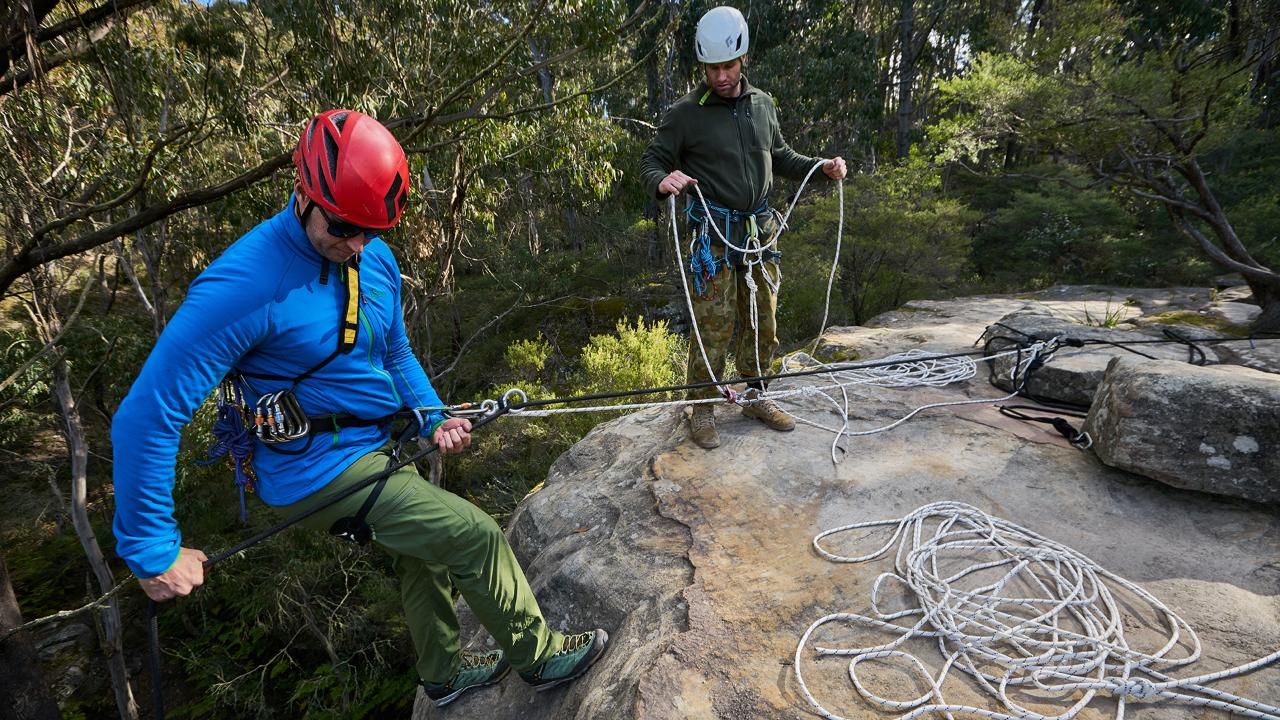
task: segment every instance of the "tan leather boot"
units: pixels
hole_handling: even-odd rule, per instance
[[[744,405],[742,413],[747,416],[758,419],[770,428],[779,431],[792,431],[795,427],[795,420],[778,406],[776,402],[768,399],[751,401],[757,395],[754,391],[744,397],[749,403]]]
[[[703,404],[693,406],[689,421],[691,438],[699,446],[706,449],[712,449],[720,446],[720,439],[715,426],[713,406]]]

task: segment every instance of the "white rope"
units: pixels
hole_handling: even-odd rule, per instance
[[[1001,397],[942,402],[918,406],[892,423],[868,429],[849,431],[849,397],[844,388],[855,385],[871,385],[897,388],[931,386],[938,387],[972,378],[977,374],[977,362],[967,357],[938,358],[929,352],[914,349],[903,353],[889,356],[885,360],[902,360],[900,364],[884,367],[835,371],[827,376],[837,382],[828,386],[806,386],[793,390],[767,394],[772,399],[785,399],[794,395],[821,396],[831,403],[842,422],[841,428],[833,428],[810,420],[790,411],[782,411],[798,422],[835,434],[830,451],[833,464],[839,464],[838,451],[842,438],[872,435],[896,428],[924,410],[946,407],[1003,402],[1017,396],[1018,390]],[[994,361],[998,357],[1019,356],[1010,370],[1011,384],[1017,389],[1017,380],[1037,358],[1048,343],[1038,343],[1024,350],[1010,350],[982,358],[983,362]],[[841,389],[842,401],[838,402],[825,390]],[[783,370],[790,369],[784,359]]]
[[[835,613],[820,618],[807,628],[795,649],[794,670],[801,692],[818,714],[829,720],[846,720],[818,703],[800,671],[805,649],[817,628],[836,621],[882,630],[897,637],[882,644],[851,648],[813,647],[819,656],[851,657],[847,671],[857,693],[870,704],[889,711],[906,711],[897,720],[940,714],[950,719],[956,713],[997,720],[1071,720],[1101,695],[1116,698],[1115,719],[1123,720],[1127,702],[1138,701],[1193,705],[1264,720],[1280,720],[1280,708],[1209,687],[1206,683],[1254,671],[1280,660],[1280,651],[1234,668],[1178,679],[1165,672],[1192,664],[1201,656],[1201,646],[1194,629],[1162,602],[1141,587],[1109,571],[1073,549],[963,503],[950,501],[924,505],[902,518],[855,523],[820,532],[812,541],[817,553],[836,563],[860,563],[880,558],[896,547],[894,571],[878,575],[871,589],[871,614]],[[872,690],[857,671],[860,663],[888,659],[904,660],[930,687],[917,698],[891,700]],[[844,556],[823,548],[822,540],[848,531],[894,527],[891,538],[875,551],[859,556]],[[1000,706],[998,710],[946,702],[942,688],[952,668],[969,675]],[[1133,647],[1125,633],[1131,632],[1141,603],[1159,619],[1166,639],[1160,649],[1145,651]],[[1063,699],[1062,712],[1050,715],[1021,706],[1009,692],[1020,687]],[[899,648],[916,637],[936,640],[942,659],[941,669],[932,676],[919,658]],[[887,583],[908,590],[914,604],[903,611],[880,610],[880,593]],[[896,622],[909,617],[910,627]]]
[[[668,196],[669,206],[669,215],[671,219],[672,233],[677,260],[677,264],[680,271],[686,304],[690,317],[694,337],[707,370],[709,379],[713,382],[719,382],[707,356],[701,337],[693,307],[692,299],[689,290],[689,284],[685,273],[683,259],[680,248],[678,228],[675,207],[675,197],[672,193]]]
[[[775,247],[781,234],[788,226],[788,222],[801,194],[815,172],[825,164],[827,160],[818,160],[811,167],[800,184],[789,205],[785,215],[773,211],[778,220],[777,226],[767,243],[760,244],[758,231],[748,234],[743,248],[733,244],[712,220],[711,212],[699,186],[695,183],[693,187],[704,214],[703,224],[710,227],[727,249],[737,251],[743,255],[743,271],[749,294],[749,318],[754,340],[753,347],[756,375],[764,375],[760,361],[757,298],[758,285],[753,276],[755,267],[760,267],[761,274],[775,296],[775,302],[781,286],[781,272],[779,267],[777,280],[770,277],[765,265],[764,253]],[[678,229],[675,218],[675,195],[670,193],[668,200],[677,257],[695,338],[712,382],[718,382],[711,369],[698,327],[679,248]],[[824,331],[835,269],[838,263],[843,227],[843,180],[837,182],[840,201],[840,221],[832,273],[829,280],[822,324],[818,336]]]
[[[837,271],[841,250],[844,219],[844,206],[843,181],[838,186],[838,224],[836,242],[836,246],[827,286],[823,313],[819,331],[809,354],[816,355],[818,345],[825,330],[829,312],[831,294],[835,275]]]

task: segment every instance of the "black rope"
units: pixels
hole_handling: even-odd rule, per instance
[[[1041,416],[1029,415],[1020,411],[1025,410],[1041,410],[1042,408],[1024,405],[1002,405],[997,407],[1000,413],[1006,416],[1023,421],[1047,424],[1051,426],[1074,446],[1081,449],[1085,449],[1092,444],[1092,440],[1087,433],[1072,426],[1065,418],[1056,416]],[[1073,413],[1074,417],[1086,417],[1082,414]]]

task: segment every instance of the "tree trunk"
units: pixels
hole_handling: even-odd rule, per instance
[[[909,137],[912,109],[912,92],[915,58],[913,37],[914,31],[914,0],[902,0],[899,33],[900,41],[897,140],[897,151],[899,159],[904,159],[909,155],[910,145]]]
[[[1280,286],[1272,286],[1246,278],[1246,282],[1250,286],[1254,300],[1261,307],[1262,313],[1252,322],[1251,329],[1255,332],[1261,332],[1276,333],[1280,332]]]
[[[58,348],[58,357],[54,365],[54,383],[53,394],[64,422],[63,430],[67,440],[72,469],[72,488],[71,507],[73,524],[101,592],[108,592],[115,586],[115,580],[99,546],[88,516],[86,504],[87,488],[87,444],[76,402],[68,377],[68,370],[63,351]],[[118,711],[122,720],[137,720],[138,709],[131,690],[123,649],[120,615],[118,601],[114,596],[102,611],[99,629],[102,648],[107,661]]]
[[[1026,40],[1029,44],[1033,40],[1039,25],[1043,9],[1044,0],[1035,0],[1032,6],[1027,28]]]
[[[58,706],[49,693],[40,669],[36,652],[26,632],[19,632],[0,642],[0,720],[54,720],[61,717]],[[22,624],[22,618],[3,557],[0,557],[0,634]]]

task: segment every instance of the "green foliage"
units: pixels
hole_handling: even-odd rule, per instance
[[[885,168],[875,174],[852,176],[846,184],[846,211],[839,281],[844,311],[832,318],[832,322],[860,323],[881,312],[891,309],[911,299],[932,296],[965,281],[970,239],[967,230],[979,217],[957,200],[941,194],[939,172],[920,159],[903,166]],[[831,239],[835,234],[839,208],[833,198],[816,200],[801,216],[788,238],[788,243],[805,243],[821,252],[813,254],[829,257]],[[813,307],[817,280],[825,293],[825,278],[810,276],[810,290],[800,295],[794,307],[784,294],[779,310],[789,322],[815,328],[820,315],[813,316],[808,308]]]
[[[617,322],[615,335],[594,335],[581,355],[582,374],[575,390],[585,393],[599,393],[622,389],[666,386],[676,384],[678,370],[683,368],[684,356],[679,339],[669,331],[667,321],[661,320],[648,324],[639,316],[633,324],[624,319]],[[628,402],[644,402],[652,396],[641,396],[636,398],[607,401],[603,404],[618,404]]]

